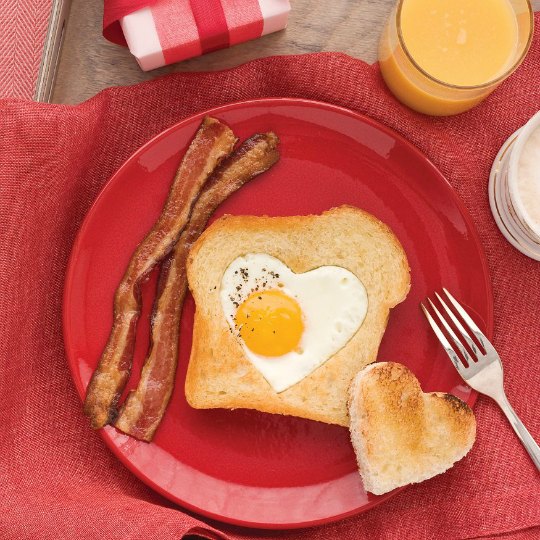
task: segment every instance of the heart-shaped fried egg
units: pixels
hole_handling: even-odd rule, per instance
[[[237,258],[227,267],[222,279],[220,293],[222,306],[227,323],[241,344],[246,356],[260,372],[276,392],[281,392],[302,380],[343,348],[358,330],[365,318],[368,306],[367,292],[363,284],[352,272],[337,266],[323,266],[301,274],[296,274],[280,260],[267,254],[248,254]]]

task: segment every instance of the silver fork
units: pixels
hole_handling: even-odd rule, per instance
[[[540,448],[523,424],[511,406],[505,394],[503,384],[503,369],[500,357],[490,342],[459,303],[444,287],[444,293],[456,311],[460,315],[468,329],[466,329],[439,294],[435,294],[448,318],[452,321],[461,337],[471,350],[473,355],[469,353],[443,315],[430,299],[427,299],[433,311],[450,337],[453,345],[449,341],[436,321],[421,302],[421,307],[429,323],[461,377],[473,389],[492,398],[499,405],[539,471],[540,471]],[[471,337],[471,332],[478,341],[485,352],[481,351]],[[468,365],[464,364],[455,350],[457,349]]]

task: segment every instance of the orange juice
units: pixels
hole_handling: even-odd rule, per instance
[[[456,114],[470,108],[483,99],[516,65],[524,53],[523,30],[519,28],[520,21],[529,24],[529,38],[532,31],[529,0],[514,1],[510,0],[401,0],[391,17],[380,42],[379,58],[381,71],[388,86],[398,99],[415,110],[429,114],[442,115]],[[522,10],[516,10],[516,4],[522,3]],[[524,19],[520,14],[530,15]]]

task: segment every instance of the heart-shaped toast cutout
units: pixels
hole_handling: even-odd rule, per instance
[[[295,273],[279,259],[266,254],[248,254],[232,261],[223,275],[220,293],[222,308],[231,332],[237,337],[245,355],[268,382],[276,392],[281,392],[297,383],[314,371],[345,346],[358,330],[367,315],[368,301],[366,289],[356,275],[342,267],[332,266],[322,266],[304,273]]]
[[[476,432],[476,424],[473,412],[465,403],[452,395],[438,392],[423,393],[418,381],[412,372],[402,364],[387,362],[372,364],[364,369],[354,378],[350,388],[349,406],[351,438],[366,491],[379,495],[411,483],[417,483],[444,472],[468,453],[474,443]]]

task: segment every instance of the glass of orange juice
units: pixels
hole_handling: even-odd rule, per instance
[[[391,92],[403,103],[418,112],[440,116],[457,114],[468,110],[480,102],[517,68],[527,53],[532,39],[534,20],[530,0],[399,0],[391,13],[380,42],[379,51],[379,62],[382,75]]]

